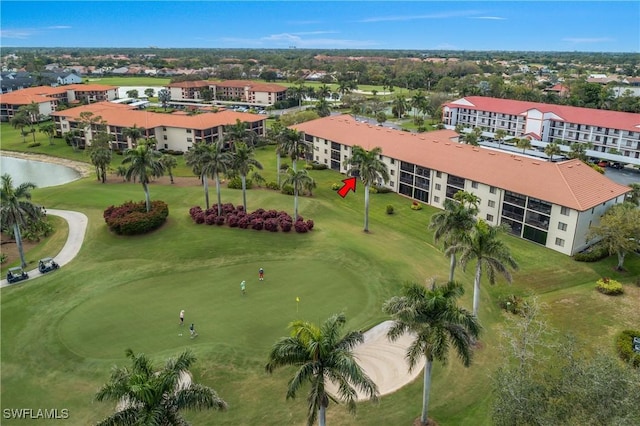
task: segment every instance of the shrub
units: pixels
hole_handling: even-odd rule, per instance
[[[41,143],[39,142],[31,142],[27,144],[28,149],[29,148],[33,148],[36,147],[41,146]]]
[[[225,222],[225,217],[223,216],[216,216],[214,220],[215,224],[219,226],[222,226]]]
[[[422,205],[416,201],[413,201],[411,205],[411,209],[414,210],[420,210],[422,209]]]
[[[251,225],[252,229],[257,230],[262,230],[264,226],[264,222],[263,219],[259,218],[256,218],[251,221]]]
[[[280,168],[281,171],[285,171],[289,169],[290,165],[286,163],[281,163]]]
[[[634,351],[634,346],[640,347],[640,330],[623,330],[616,339],[616,348],[621,359],[637,368],[640,367],[640,352]],[[634,343],[634,338],[636,338],[638,343]]]
[[[266,186],[266,188],[274,190],[279,190],[280,188],[280,187],[277,182],[273,181],[269,182],[267,182],[265,186]]]
[[[326,164],[314,162],[311,165],[313,170],[324,170],[328,169],[328,166]]]
[[[281,193],[288,195],[294,195],[294,187],[291,185],[283,185],[281,189]]]
[[[205,224],[209,225],[213,225],[215,223],[217,216],[213,214],[206,214],[205,212]]]
[[[314,221],[310,219],[306,221],[306,224],[309,231],[311,231],[314,227]]]
[[[390,204],[386,206],[386,212],[388,215],[392,215],[394,213],[394,209],[393,205]]]
[[[134,235],[147,233],[160,227],[165,222],[169,212],[167,204],[162,201],[153,201],[151,204],[151,210],[146,213],[146,204],[144,201],[136,203],[129,201],[120,206],[110,206],[104,211],[103,216],[110,230],[120,235]],[[198,220],[202,214],[200,223],[204,222],[204,213],[201,212],[196,214]]]
[[[7,257],[6,253],[0,253],[0,263],[5,263],[7,259]]]
[[[393,190],[387,187],[383,186],[375,185],[376,193],[383,194],[395,192]]]
[[[513,314],[522,314],[525,302],[523,298],[519,296],[514,295],[510,295],[500,299],[499,306],[504,310]]]
[[[281,221],[280,224],[280,226],[283,232],[290,232],[293,226],[293,223],[290,221]]]
[[[331,185],[331,189],[335,191],[337,191],[343,186],[339,183],[334,183]]]
[[[305,233],[309,231],[307,224],[303,221],[299,220],[295,222],[294,226],[297,233]]]
[[[605,277],[597,280],[596,290],[604,294],[609,295],[618,295],[624,293],[623,288],[621,283],[615,280]]]
[[[241,178],[237,176],[229,180],[227,185],[229,189],[242,189],[242,182]],[[246,181],[246,189],[251,189],[253,185],[253,181],[252,180],[247,178]]]
[[[267,230],[271,232],[277,232],[278,230],[278,220],[275,218],[269,218],[264,221],[264,229]]]
[[[582,252],[578,253],[573,256],[574,260],[584,262],[595,262],[603,259],[609,256],[608,250],[603,244],[597,244],[590,247]]]

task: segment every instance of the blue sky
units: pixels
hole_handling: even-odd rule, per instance
[[[21,1],[1,0],[0,45],[6,47],[95,47],[226,48],[309,48],[332,49],[420,49],[570,51],[621,52],[640,52],[640,1],[572,1],[568,2],[546,1],[446,1],[400,1],[311,1],[301,2],[279,1],[110,1],[106,2],[70,1]]]

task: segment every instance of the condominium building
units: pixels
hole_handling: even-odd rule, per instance
[[[130,105],[107,102],[101,102],[51,113],[56,125],[57,135],[61,136],[73,130],[78,130],[81,134],[80,146],[90,145],[92,136],[98,126],[105,125],[107,133],[113,135],[112,149],[121,150],[132,147],[132,140],[123,134],[125,129],[135,127],[143,129],[143,138],[155,138],[158,148],[163,148],[169,150],[187,152],[195,143],[202,142],[211,143],[215,141],[223,134],[225,126],[234,125],[239,121],[245,123],[248,129],[263,137],[265,133],[265,118],[261,115],[228,111],[190,115],[185,113],[164,114],[137,110]],[[91,130],[87,122],[87,118],[94,119],[95,123],[91,125]]]
[[[409,198],[442,208],[446,199],[452,199],[456,192],[464,190],[480,197],[478,216],[493,225],[505,224],[509,226],[512,234],[570,256],[590,245],[586,238],[589,227],[598,223],[601,216],[612,205],[623,202],[630,188],[616,183],[577,159],[557,163],[541,161],[529,157],[458,143],[458,134],[450,129],[419,134],[405,132],[358,122],[348,115],[327,117],[292,126],[304,134],[304,140],[312,147],[313,159],[339,172],[346,173],[353,146],[358,145],[369,151],[377,146],[382,149],[381,159],[389,168],[390,182],[381,184]]]
[[[528,137],[534,141],[547,143],[554,142],[564,145],[569,145],[575,142],[590,144],[592,148],[588,151],[590,155],[630,164],[640,165],[640,114],[522,101],[476,96],[470,96],[447,103],[443,106],[443,122],[450,129],[459,124],[466,128],[479,127],[492,134],[501,129],[506,131],[507,135],[515,137]]]
[[[202,89],[210,89],[213,101],[238,102],[266,106],[272,105],[276,102],[284,100],[286,96],[287,87],[270,83],[259,83],[243,80],[230,80],[219,82],[201,80],[199,81],[188,81],[172,83],[165,87],[170,91],[172,101],[199,101],[203,100]]]

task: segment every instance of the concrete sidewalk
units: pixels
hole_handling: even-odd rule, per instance
[[[71,211],[48,209],[47,214],[61,217],[67,221],[69,227],[69,231],[67,240],[61,251],[55,256],[51,256],[61,267],[70,262],[79,252],[85,236],[88,223],[88,217],[82,213]],[[5,278],[0,281],[0,287],[12,285],[17,285],[29,281],[42,275],[37,268],[27,271],[29,279],[12,284],[9,284]]]

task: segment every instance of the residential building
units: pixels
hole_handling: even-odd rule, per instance
[[[460,124],[467,128],[479,127],[492,134],[501,128],[514,137],[528,137],[534,141],[546,143],[554,142],[565,145],[564,150],[569,151],[569,145],[575,142],[591,144],[592,148],[586,152],[592,156],[628,164],[640,165],[640,114],[514,100],[475,96],[470,96],[447,103],[443,106],[443,122],[448,129]]]
[[[92,133],[96,130],[95,124],[91,132],[81,118],[81,113],[91,113],[94,118],[99,117],[106,127],[106,131],[113,136],[112,148],[116,150],[124,150],[133,146],[132,141],[123,135],[124,129],[135,126],[144,129],[144,138],[156,138],[158,148],[184,152],[190,149],[195,143],[203,141],[209,143],[216,141],[223,134],[224,126],[235,125],[238,120],[247,124],[248,128],[260,136],[265,136],[265,118],[261,115],[228,111],[190,115],[183,113],[166,114],[137,110],[130,105],[108,102],[101,102],[51,113],[59,137],[73,130],[80,130],[82,134],[81,147],[91,144]]]
[[[521,155],[458,143],[458,134],[450,129],[425,133],[410,133],[358,122],[348,115],[327,117],[292,126],[304,134],[304,140],[312,147],[313,159],[339,172],[347,173],[353,145],[359,145],[368,151],[379,146],[382,150],[381,159],[389,168],[390,182],[381,184],[409,198],[442,208],[446,199],[452,199],[456,192],[464,190],[480,197],[478,217],[493,225],[508,224],[512,234],[562,253],[572,255],[586,248],[590,244],[586,237],[589,227],[598,223],[601,216],[612,205],[623,202],[630,188],[616,183],[577,159],[558,163],[542,161]]]
[[[274,103],[285,99],[286,95],[287,87],[271,83],[260,83],[244,80],[230,80],[219,82],[200,80],[196,81],[187,81],[172,83],[165,87],[171,92],[171,101],[202,101],[202,96],[201,91],[206,88],[210,89],[212,93],[212,100],[217,101],[236,102],[266,106],[273,105]]]

